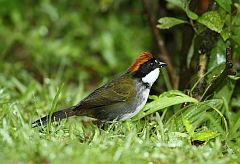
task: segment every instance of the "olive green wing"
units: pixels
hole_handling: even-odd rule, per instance
[[[125,75],[124,77],[124,75],[120,77],[101,87],[96,90],[87,97],[80,102],[78,106],[78,109],[89,109],[101,107],[106,106],[108,106],[116,103],[128,101],[133,97],[135,96],[135,92],[134,82],[131,78]]]

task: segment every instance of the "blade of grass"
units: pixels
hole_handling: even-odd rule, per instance
[[[57,103],[61,92],[63,88],[64,84],[61,84],[57,91],[57,92],[52,102],[51,107],[49,114],[49,116],[48,120],[51,120],[52,119],[52,115],[56,110]],[[47,134],[50,134],[51,121],[48,121],[47,128]]]

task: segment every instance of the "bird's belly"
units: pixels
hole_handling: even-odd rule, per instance
[[[125,120],[133,117],[138,113],[139,113],[142,108],[143,108],[147,101],[149,95],[150,89],[143,87],[141,87],[139,92],[136,96],[135,99],[134,104],[132,104],[128,109],[122,110],[124,111],[122,115],[120,116],[118,120],[124,121]]]

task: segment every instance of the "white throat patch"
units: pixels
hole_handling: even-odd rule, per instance
[[[142,79],[143,82],[146,83],[148,83],[151,87],[153,84],[157,79],[159,75],[160,70],[158,69],[160,68],[157,68],[155,69],[149,73],[144,77]]]

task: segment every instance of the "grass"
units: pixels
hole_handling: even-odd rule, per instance
[[[31,122],[50,111],[57,104],[57,108],[75,104],[87,94],[83,89],[83,84],[75,86],[65,84],[62,88],[59,81],[52,79],[45,79],[45,83],[42,86],[32,79],[30,75],[25,72],[19,75],[19,79],[5,74],[0,75],[1,88],[0,93],[0,148],[0,159],[1,163],[62,163],[67,161],[74,163],[110,163],[114,162],[119,163],[217,163],[238,163],[240,158],[239,141],[227,141],[229,137],[224,130],[218,127],[220,124],[215,120],[215,125],[211,122],[212,125],[206,124],[201,124],[201,129],[208,129],[217,131],[218,135],[212,139],[208,139],[203,145],[197,146],[191,144],[191,137],[188,132],[187,123],[184,124],[186,128],[182,125],[181,117],[171,112],[178,106],[164,108],[161,112],[163,114],[154,113],[135,121],[131,120],[123,122],[118,122],[111,124],[107,124],[102,127],[98,126],[86,118],[81,117],[71,118],[61,122],[58,126],[52,125],[47,129],[31,128]],[[204,118],[210,117],[219,119],[219,115],[215,117],[210,114],[204,116]],[[179,113],[190,113],[190,108]],[[190,116],[189,126],[199,125],[192,123]],[[200,113],[196,117],[200,120],[203,115]],[[195,127],[194,132],[199,131],[199,127]],[[58,88],[61,88],[58,97],[57,95]],[[240,127],[238,123],[235,127]],[[237,118],[235,123],[239,122]],[[178,118],[174,119],[175,115]]]

